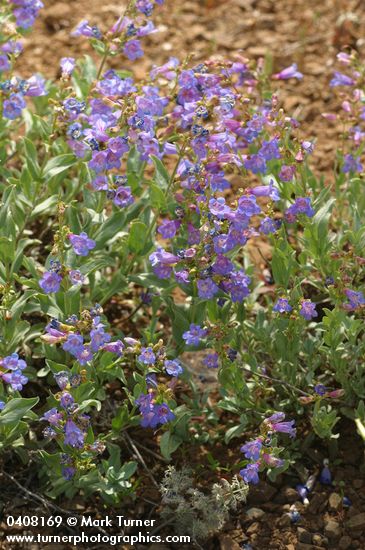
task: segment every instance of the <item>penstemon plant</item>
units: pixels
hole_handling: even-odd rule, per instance
[[[264,60],[253,62],[238,54],[231,59],[213,58],[197,65],[171,58],[138,80],[129,67],[143,55],[142,38],[157,31],[149,17],[164,0],[132,0],[111,29],[101,29],[83,20],[72,34],[85,37],[100,59],[62,57],[58,81],[51,82],[36,74],[26,80],[17,75],[16,60],[22,51],[21,37],[30,28],[43,4],[38,0],[2,2],[0,38],[0,166],[2,201],[0,208],[0,450],[16,452],[22,461],[39,460],[41,481],[51,496],[100,493],[108,504],[118,504],[135,490],[138,464],[121,456],[123,436],[141,427],[158,440],[162,456],[169,461],[180,446],[212,445],[219,439],[238,447],[260,426],[259,436],[240,447],[245,459],[229,466],[247,483],[257,483],[264,469],[272,480],[290,466],[301,445],[288,439],[295,436],[294,417],[300,430],[310,426],[310,438],[332,439],[341,414],[353,419],[363,437],[365,432],[365,380],[362,365],[365,349],[362,321],[365,301],[363,292],[364,208],[361,173],[364,68],[354,53],[337,56],[351,74],[336,73],[330,85],[351,90],[341,109],[349,125],[334,163],[334,182],[326,186],[308,166],[315,142],[302,138],[298,121],[286,114],[280,105],[280,82],[304,77],[294,64],[273,75]],[[217,371],[217,391],[212,400],[201,394],[187,362],[187,350],[195,355],[194,370],[204,367]],[[128,294],[139,300],[125,325],[116,319],[112,306]],[[275,432],[286,432],[285,459]],[[118,400],[111,395],[113,384],[122,390]],[[261,255],[262,242],[270,253]],[[224,432],[218,424],[224,413]],[[284,423],[285,413],[294,420]],[[254,250],[263,257],[255,261]]]

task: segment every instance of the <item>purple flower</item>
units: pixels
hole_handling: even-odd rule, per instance
[[[278,190],[275,186],[274,188],[274,184],[273,180],[271,180],[269,185],[256,186],[256,187],[249,189],[250,193],[251,193],[256,196],[260,196],[269,197],[271,200],[276,201],[280,200],[280,195]]]
[[[226,205],[225,200],[222,196],[218,198],[213,198],[209,200],[209,209],[211,213],[219,219],[222,219],[226,217],[230,212],[230,208]]]
[[[189,272],[186,270],[182,270],[180,271],[175,271],[174,273],[176,281],[181,284],[188,284],[189,282]]]
[[[302,317],[308,321],[318,316],[315,303],[314,303],[309,300],[303,300],[301,304],[299,312]]]
[[[272,140],[268,141],[263,141],[263,143],[260,149],[258,154],[262,157],[267,161],[274,159],[280,159],[281,157],[279,150],[279,142],[278,138],[273,138]]]
[[[10,372],[2,375],[2,379],[6,382],[10,384],[13,390],[21,391],[22,390],[24,385],[28,382],[28,377],[24,376],[21,370],[17,370]]]
[[[9,99],[5,99],[3,103],[3,114],[4,118],[7,118],[12,120],[22,115],[22,110],[26,107],[26,103],[21,93],[14,93],[10,95]]]
[[[342,172],[345,173],[355,173],[362,172],[363,168],[363,167],[359,159],[354,157],[350,154],[346,154],[344,158],[344,163],[342,168]]]
[[[269,217],[265,217],[261,222],[260,227],[259,226],[260,231],[266,235],[270,234],[271,233],[275,233],[278,229],[278,224],[276,221]]]
[[[344,74],[337,71],[335,71],[333,77],[330,82],[330,86],[332,87],[343,86],[351,86],[355,84],[355,81],[350,77]]]
[[[75,476],[76,470],[77,469],[71,466],[65,466],[64,468],[63,466],[61,473],[63,477],[66,481],[69,481]]]
[[[179,257],[170,253],[166,252],[163,248],[160,247],[148,257],[150,261],[152,266],[155,266],[159,264],[170,265],[176,264],[180,259]]]
[[[60,62],[60,66],[62,71],[63,76],[67,76],[71,75],[76,66],[75,59],[71,57],[63,57]]]
[[[203,359],[203,363],[206,367],[211,368],[218,368],[219,364],[218,363],[219,357],[218,353],[214,352],[209,354]]]
[[[238,210],[244,214],[246,215],[244,216],[250,217],[260,213],[261,209],[257,203],[256,198],[254,195],[245,195],[241,197],[240,197],[238,201]]]
[[[93,359],[93,354],[89,345],[85,345],[80,348],[76,354],[76,357],[80,365],[84,365],[89,362]]]
[[[154,364],[156,360],[156,356],[154,352],[153,351],[152,347],[142,347],[140,355],[138,356],[138,360],[143,363],[148,365],[152,365]]]
[[[60,404],[63,409],[68,410],[73,406],[75,402],[73,397],[72,396],[69,392],[63,392],[60,399]]]
[[[133,39],[134,40],[129,40],[125,45],[123,50],[124,54],[128,57],[129,60],[133,61],[143,56],[143,51],[141,47],[140,42],[139,40]]]
[[[72,284],[75,285],[79,284],[83,284],[85,280],[85,276],[79,271],[81,270],[71,270],[69,273],[69,278]]]
[[[218,254],[214,264],[212,265],[213,272],[222,275],[226,275],[232,271],[233,267],[233,263],[227,258],[224,255]]]
[[[165,239],[173,238],[175,235],[181,224],[181,222],[177,220],[163,220],[161,224],[158,229],[158,231],[162,236]]]
[[[279,175],[279,177],[282,181],[287,182],[292,181],[293,178],[296,172],[296,167],[293,165],[283,165],[280,170]]]
[[[288,208],[285,212],[285,217],[287,221],[291,223],[295,221],[297,214],[303,214],[309,217],[314,217],[314,211],[311,205],[311,201],[309,197],[302,198],[304,197],[300,197],[296,199],[295,203]]]
[[[165,371],[170,375],[176,377],[183,373],[183,369],[180,363],[177,359],[173,360],[165,360],[164,365]]]
[[[71,419],[67,419],[65,426],[65,433],[64,444],[76,448],[80,449],[84,447],[85,434],[84,433]]]
[[[5,407],[6,403],[4,401],[0,401],[0,411],[2,411]]]
[[[267,169],[265,158],[264,158],[258,154],[254,154],[250,156],[250,158],[245,160],[244,163],[244,167],[248,170],[252,171],[255,174],[261,173],[265,173]]]
[[[125,346],[121,340],[116,341],[104,344],[103,349],[106,351],[110,352],[115,353],[120,356],[123,354],[123,350]]]
[[[116,206],[123,207],[123,208],[133,204],[134,200],[134,198],[132,194],[131,187],[127,186],[119,187],[118,187],[114,194],[113,201]]]
[[[0,55],[0,72],[8,71],[10,69],[10,65],[9,60],[7,55]]]
[[[7,356],[1,360],[0,361],[0,365],[4,368],[8,370],[24,370],[27,366],[25,361],[21,359],[19,359],[19,355],[16,353],[14,353],[9,356]]]
[[[83,36],[91,38],[95,38],[99,39],[102,38],[102,34],[100,30],[99,30],[97,26],[90,26],[87,20],[83,20],[77,25],[76,29],[72,32],[71,36]]]
[[[55,272],[46,271],[43,275],[41,280],[39,281],[39,285],[45,293],[49,294],[51,293],[58,292],[62,281],[62,276]]]
[[[273,311],[281,313],[288,313],[293,310],[286,298],[279,298],[276,303],[274,307],[273,306]]]
[[[284,422],[285,414],[281,412],[278,413],[275,413],[267,419],[264,420],[264,424],[268,426],[272,431],[276,432],[287,433],[291,437],[295,437],[296,433],[296,429],[294,428],[295,420]]]
[[[103,327],[98,327],[98,328],[91,330],[90,334],[91,346],[91,351],[96,352],[105,344],[111,341],[111,335],[105,332]]]
[[[257,463],[251,463],[253,464],[248,464],[245,468],[240,471],[240,475],[246,483],[250,483],[257,484],[259,481],[258,471],[259,469],[259,464]]]
[[[240,451],[244,454],[246,458],[251,459],[256,461],[259,459],[261,450],[262,448],[262,440],[259,438],[256,439],[247,443],[240,448]]]
[[[61,421],[63,420],[63,415],[56,409],[58,408],[52,408],[44,413],[43,417],[41,417],[41,420],[45,420],[49,422],[51,425],[55,426],[59,426]]]
[[[323,396],[327,392],[327,388],[322,384],[318,384],[314,386],[314,390],[317,395]]]
[[[76,255],[87,256],[90,250],[96,247],[96,242],[88,237],[88,236],[84,231],[79,235],[73,234],[69,234],[69,239]]]
[[[279,468],[283,466],[284,464],[284,460],[278,458],[272,455],[265,453],[263,453],[262,458],[265,463],[272,468]]]
[[[69,382],[69,373],[66,371],[61,371],[57,373],[56,373],[53,375],[56,382],[60,389],[63,390],[68,386]]]
[[[201,339],[205,338],[208,332],[207,329],[203,329],[198,325],[196,325],[192,323],[190,326],[189,331],[187,331],[183,333],[182,337],[185,341],[187,345],[191,345],[196,346],[200,344]]]
[[[215,283],[212,279],[206,278],[208,279],[198,279],[197,281],[198,295],[200,298],[204,298],[209,299],[214,297],[215,295],[219,290],[218,286]]]
[[[360,307],[365,304],[365,299],[363,293],[360,291],[357,292],[346,288],[345,293],[349,301],[349,304],[351,308],[356,309]]]
[[[302,79],[304,75],[297,70],[297,65],[298,64],[294,63],[293,64],[277,73],[273,75],[273,79],[286,80],[291,78]]]
[[[154,427],[158,425],[156,424],[164,424],[175,419],[175,416],[170,409],[167,404],[163,403],[160,405],[155,406],[154,411],[155,418],[153,422],[156,425],[151,427]]]
[[[69,334],[66,341],[62,346],[62,347],[65,351],[67,351],[73,355],[76,356],[78,352],[82,350],[83,344],[83,339],[82,335],[78,334],[74,334],[73,333]]]

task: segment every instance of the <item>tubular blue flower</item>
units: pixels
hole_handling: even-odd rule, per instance
[[[177,220],[163,220],[161,224],[158,229],[158,231],[162,236],[165,239],[169,239],[174,237],[181,224],[181,222]]]
[[[84,365],[89,362],[93,360],[93,354],[89,345],[85,345],[80,348],[76,354],[76,357],[80,365]]]
[[[302,317],[308,321],[318,316],[318,314],[316,310],[316,304],[312,302],[309,300],[303,300],[300,306],[300,308],[299,312]]]
[[[5,408],[6,404],[4,401],[0,401],[0,411],[1,411]]]
[[[76,472],[76,468],[71,466],[66,466],[62,468],[61,473],[63,477],[66,481],[69,481],[75,476]]]
[[[209,299],[214,297],[220,289],[218,287],[212,279],[206,278],[208,279],[197,279],[198,296],[201,298]]]
[[[350,154],[346,154],[344,158],[344,163],[342,167],[342,172],[345,173],[355,173],[362,172],[363,168],[362,164],[358,158],[352,157],[354,156]]]
[[[5,99],[3,103],[3,114],[4,118],[7,118],[12,120],[21,116],[22,110],[26,107],[26,103],[21,93],[14,93],[10,95],[9,99]]]
[[[52,408],[44,413],[43,417],[41,417],[41,420],[45,420],[49,422],[52,426],[59,426],[60,424],[63,419],[63,415],[56,409],[58,408]]]
[[[219,357],[218,353],[214,352],[209,354],[203,359],[203,363],[206,367],[211,368],[218,368],[219,366],[219,362],[218,364]]]
[[[202,339],[206,336],[208,332],[207,329],[202,329],[200,325],[196,325],[192,323],[190,326],[189,331],[184,332],[182,336],[182,337],[185,341],[187,345],[191,345],[195,346],[199,345]]]
[[[24,370],[27,366],[25,361],[21,359],[19,359],[19,355],[16,353],[14,353],[9,356],[7,356],[1,360],[0,361],[0,367],[1,365],[4,369],[13,370]]]
[[[134,198],[132,194],[131,187],[127,186],[122,186],[117,188],[114,194],[113,201],[115,205],[124,208],[134,203]]]
[[[62,276],[55,272],[46,271],[39,282],[39,285],[46,294],[54,293],[59,291],[62,280]]]
[[[303,74],[298,71],[296,62],[295,64],[294,62],[293,64],[277,73],[273,75],[273,78],[279,80],[285,80],[293,78],[299,79],[299,80],[303,78]]]
[[[2,375],[2,379],[9,384],[10,384],[13,390],[20,391],[22,390],[24,385],[28,382],[28,377],[24,376],[21,370],[14,370],[14,371],[6,373]]]
[[[71,419],[67,419],[65,426],[65,432],[64,445],[70,445],[71,447],[80,449],[84,447],[85,434],[84,433]]]
[[[213,198],[209,200],[209,209],[211,213],[219,219],[222,219],[226,217],[230,212],[231,211],[228,205],[227,206],[225,200],[222,196],[218,198]]]
[[[69,382],[69,373],[66,371],[61,371],[57,373],[56,373],[53,375],[56,382],[60,389],[63,390],[68,386]]]
[[[142,346],[140,355],[138,356],[138,360],[143,363],[148,365],[152,365],[155,364],[156,359],[156,355],[153,351],[152,347],[143,347]]]
[[[69,278],[72,284],[74,285],[83,284],[85,280],[85,276],[82,274],[80,270],[71,270],[69,273]]]
[[[76,65],[75,59],[71,57],[62,57],[60,61],[60,65],[62,72],[63,76],[70,76],[74,70]]]
[[[281,313],[289,313],[291,310],[292,312],[292,306],[291,306],[286,298],[279,298],[276,303],[274,307],[273,306],[273,311]]]
[[[259,472],[259,464],[257,463],[251,463],[253,464],[249,464],[243,469],[239,472],[244,481],[247,483],[257,484],[259,481],[258,470]]]
[[[364,305],[365,305],[365,299],[363,293],[360,291],[354,291],[346,288],[345,293],[349,301],[349,304],[351,308],[356,309]]]
[[[73,355],[76,356],[78,352],[82,349],[83,345],[83,336],[79,334],[74,334],[72,333],[67,336],[67,341],[63,344],[62,348],[66,351],[67,351]]]
[[[96,245],[96,242],[88,237],[88,236],[84,231],[79,235],[73,234],[69,234],[69,239],[76,255],[84,256],[88,255],[90,250],[94,249]]]
[[[335,71],[333,77],[330,82],[330,86],[332,87],[343,86],[352,86],[356,83],[355,82],[352,78],[344,74],[337,71]]]
[[[134,39],[126,42],[123,51],[126,56],[129,60],[134,61],[144,55],[143,51],[141,47],[140,42],[139,40]]]
[[[98,327],[98,328],[91,330],[90,334],[91,346],[91,351],[96,352],[105,344],[111,341],[111,335],[105,332],[103,328],[104,327]]]
[[[180,363],[177,359],[173,360],[165,360],[164,363],[164,367],[166,372],[170,375],[176,377],[183,373],[184,370]]]
[[[0,72],[4,72],[9,70],[11,66],[10,65],[9,60],[7,55],[0,55]]]
[[[258,438],[245,444],[240,448],[240,451],[244,454],[246,458],[251,459],[257,461],[260,457],[260,455],[262,447],[262,439]]]
[[[269,427],[272,431],[276,432],[287,433],[291,437],[295,437],[296,433],[296,429],[294,428],[295,420],[284,422],[285,414],[281,412],[278,413],[275,413],[267,419],[264,420],[264,424]]]

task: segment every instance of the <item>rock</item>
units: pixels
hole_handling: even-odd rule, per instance
[[[292,504],[295,502],[299,499],[298,493],[295,488],[290,487],[286,487],[274,498],[275,502],[277,502],[281,504]]]
[[[261,504],[272,500],[274,495],[277,493],[276,489],[267,483],[262,481],[257,485],[250,487],[250,492],[248,498],[248,502],[251,504]]]
[[[290,516],[286,513],[282,515],[277,522],[278,527],[284,528],[282,527],[288,527],[291,525],[291,521]]]
[[[295,550],[315,550],[315,548],[312,544],[308,544],[300,542],[298,542],[295,547]]]
[[[346,535],[340,538],[338,545],[339,543],[339,549],[342,550],[346,550],[350,547],[352,543],[352,539],[348,536]]]
[[[309,532],[305,529],[301,527],[298,527],[297,532],[298,536],[298,540],[303,543],[310,544],[312,543],[312,536],[310,532]]]
[[[320,511],[325,507],[326,496],[325,495],[316,493],[311,497],[309,497],[309,500],[308,511],[313,514],[317,514]]]
[[[222,535],[219,537],[220,549],[221,550],[241,550],[240,545],[235,541],[228,535]]]
[[[363,480],[361,479],[354,479],[352,483],[353,487],[356,489],[360,489],[363,485]]]
[[[331,540],[336,540],[340,538],[342,533],[341,530],[339,523],[334,520],[329,520],[325,525],[324,532],[327,537]]]
[[[329,498],[329,509],[332,511],[338,511],[342,506],[342,496],[337,493],[332,493]]]
[[[354,515],[346,522],[346,526],[350,529],[362,530],[365,529],[365,512]]]
[[[246,511],[245,515],[248,520],[256,521],[263,517],[265,514],[265,513],[262,509],[253,507]]]
[[[252,524],[246,529],[246,534],[248,535],[252,535],[258,531],[260,526],[258,522],[256,522]]]
[[[319,534],[314,534],[312,540],[313,544],[320,547],[326,547],[328,544],[328,539]]]

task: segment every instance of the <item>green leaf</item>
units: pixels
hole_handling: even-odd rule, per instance
[[[77,159],[74,154],[66,153],[68,154],[63,154],[55,157],[49,160],[44,168],[43,172],[43,176],[48,179],[53,177],[67,170],[77,162]]]
[[[9,401],[1,412],[0,415],[0,426],[4,426],[19,422],[39,401],[38,397],[33,398],[14,398]]]
[[[165,432],[161,438],[160,443],[160,447],[161,453],[166,460],[171,460],[171,454],[180,446],[182,442],[181,438],[169,432]]]
[[[159,158],[152,155],[151,157],[155,167],[155,180],[159,187],[162,189],[166,190],[169,185],[170,181],[170,177],[164,165]]]
[[[144,223],[139,220],[136,220],[131,223],[130,230],[128,238],[128,244],[129,248],[132,252],[139,253],[144,249],[147,232],[147,227]]]

